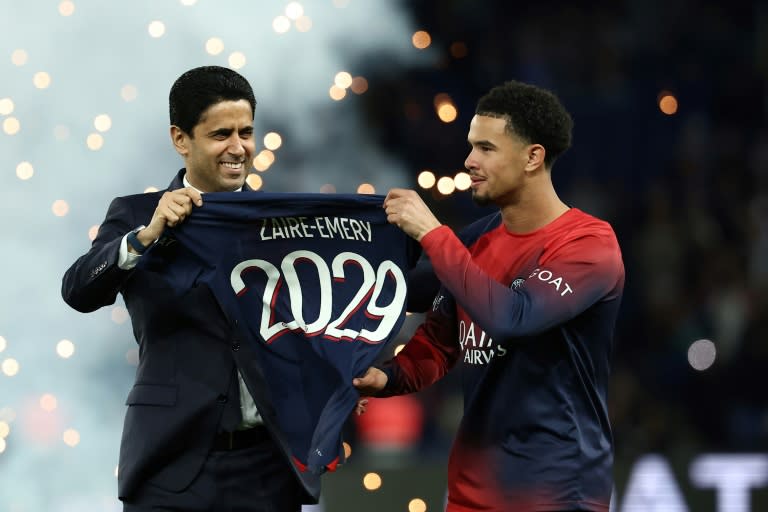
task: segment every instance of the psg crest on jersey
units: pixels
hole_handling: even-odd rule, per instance
[[[517,278],[511,283],[510,288],[511,289],[517,289],[521,287],[524,283],[526,279],[521,278]]]

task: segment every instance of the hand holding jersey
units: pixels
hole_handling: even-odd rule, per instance
[[[202,206],[202,194],[191,186],[170,191],[164,192],[159,201],[151,219],[147,226],[136,231],[136,238],[143,247],[147,248],[159,239],[166,227],[173,227],[184,221],[191,213],[194,206]],[[127,247],[129,252],[135,254],[139,252],[129,243]]]
[[[385,198],[384,205],[388,222],[397,226],[414,239],[420,241],[425,234],[442,225],[421,198],[415,191],[403,189],[391,189]]]

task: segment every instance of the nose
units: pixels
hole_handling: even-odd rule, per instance
[[[240,138],[238,134],[234,134],[230,139],[228,150],[229,153],[236,156],[242,156],[245,152],[245,148],[243,142]]]
[[[464,167],[469,171],[473,171],[473,170],[477,169],[477,164],[474,158],[474,150],[470,151],[466,158],[464,163]]]

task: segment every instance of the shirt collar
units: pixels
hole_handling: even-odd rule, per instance
[[[202,194],[206,192],[204,192],[191,185],[187,178],[186,173],[185,173],[182,179],[183,185],[186,187],[192,188]],[[236,192],[242,191],[242,187],[241,187],[235,190]]]

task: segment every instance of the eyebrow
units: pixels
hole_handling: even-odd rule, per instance
[[[230,128],[220,128],[215,130],[208,132],[208,136],[215,136],[222,135],[227,136],[233,133],[234,129]],[[241,132],[250,133],[254,132],[253,126],[249,127],[245,127],[239,131]]]
[[[485,139],[481,140],[471,141],[473,140],[468,139],[467,142],[470,146],[484,146],[488,147],[497,148],[495,144],[490,141]]]

